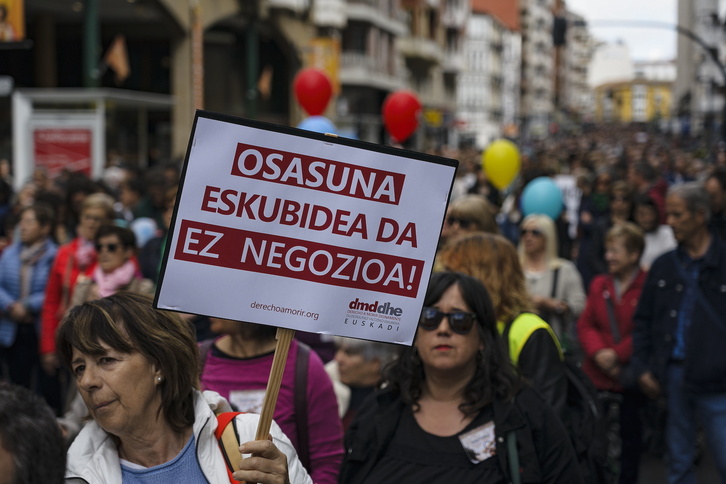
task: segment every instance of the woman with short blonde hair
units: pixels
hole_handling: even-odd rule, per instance
[[[464,234],[480,231],[498,234],[499,230],[496,220],[496,210],[492,204],[483,196],[474,194],[470,194],[452,201],[449,205],[441,234],[442,244]]]
[[[558,240],[554,222],[549,216],[540,214],[530,214],[522,221],[520,233],[519,253],[524,271],[527,287],[538,315],[548,322],[557,335],[565,350],[576,355],[580,353],[575,326],[577,319],[584,308],[586,297],[581,275],[572,261],[558,257]]]

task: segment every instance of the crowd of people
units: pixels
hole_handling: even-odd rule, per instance
[[[699,154],[679,147],[674,140],[621,128],[521,147],[522,165],[514,184],[501,192],[487,182],[476,152],[462,152],[414,344],[409,347],[299,333],[289,350],[269,440],[255,440],[255,430],[276,348],[275,328],[257,324],[156,311],[151,305],[179,183],[179,166],[154,167],[143,175],[125,166],[110,166],[99,181],[72,172],[50,179],[42,169],[0,208],[0,381],[0,439],[0,472],[24,483],[31,453],[16,441],[23,431],[6,417],[7,412],[32,412],[28,433],[44,421],[47,437],[42,446],[30,435],[27,441],[55,460],[45,480],[74,482],[173,482],[184,476],[184,482],[343,483],[444,481],[576,483],[589,482],[573,440],[567,397],[567,363],[576,360],[602,397],[618,403],[620,456],[610,482],[637,483],[645,429],[641,419],[650,402],[659,402],[668,414],[662,432],[667,448],[668,483],[693,483],[698,435],[702,433],[723,482],[726,476],[726,355],[721,349],[726,320],[726,152]],[[522,213],[519,200],[526,183],[540,176],[552,177],[565,194],[563,212],[554,220],[547,215]],[[230,425],[238,451],[226,452],[222,444]],[[9,406],[2,398],[11,393],[28,408]],[[0,194],[11,192],[8,179],[0,181]]]

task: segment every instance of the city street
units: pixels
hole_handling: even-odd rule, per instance
[[[652,455],[644,455],[642,459],[639,477],[639,484],[658,484],[667,482],[666,466],[663,459]],[[719,482],[719,480],[715,465],[710,453],[705,452],[697,467],[697,480],[699,484],[714,484]]]

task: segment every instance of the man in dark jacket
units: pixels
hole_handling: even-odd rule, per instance
[[[672,228],[679,247],[655,260],[647,277],[635,315],[633,370],[644,393],[653,399],[663,392],[667,400],[668,414],[666,433],[669,455],[669,483],[695,482],[694,465],[697,419],[702,423],[722,480],[726,483],[726,351],[722,348],[726,337],[726,245],[708,229],[710,215],[708,194],[701,183],[692,182],[672,187],[666,200],[667,222]]]

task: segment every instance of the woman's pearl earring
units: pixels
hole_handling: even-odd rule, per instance
[[[161,376],[157,376],[156,379],[157,383],[161,383],[162,382],[162,378]]]

